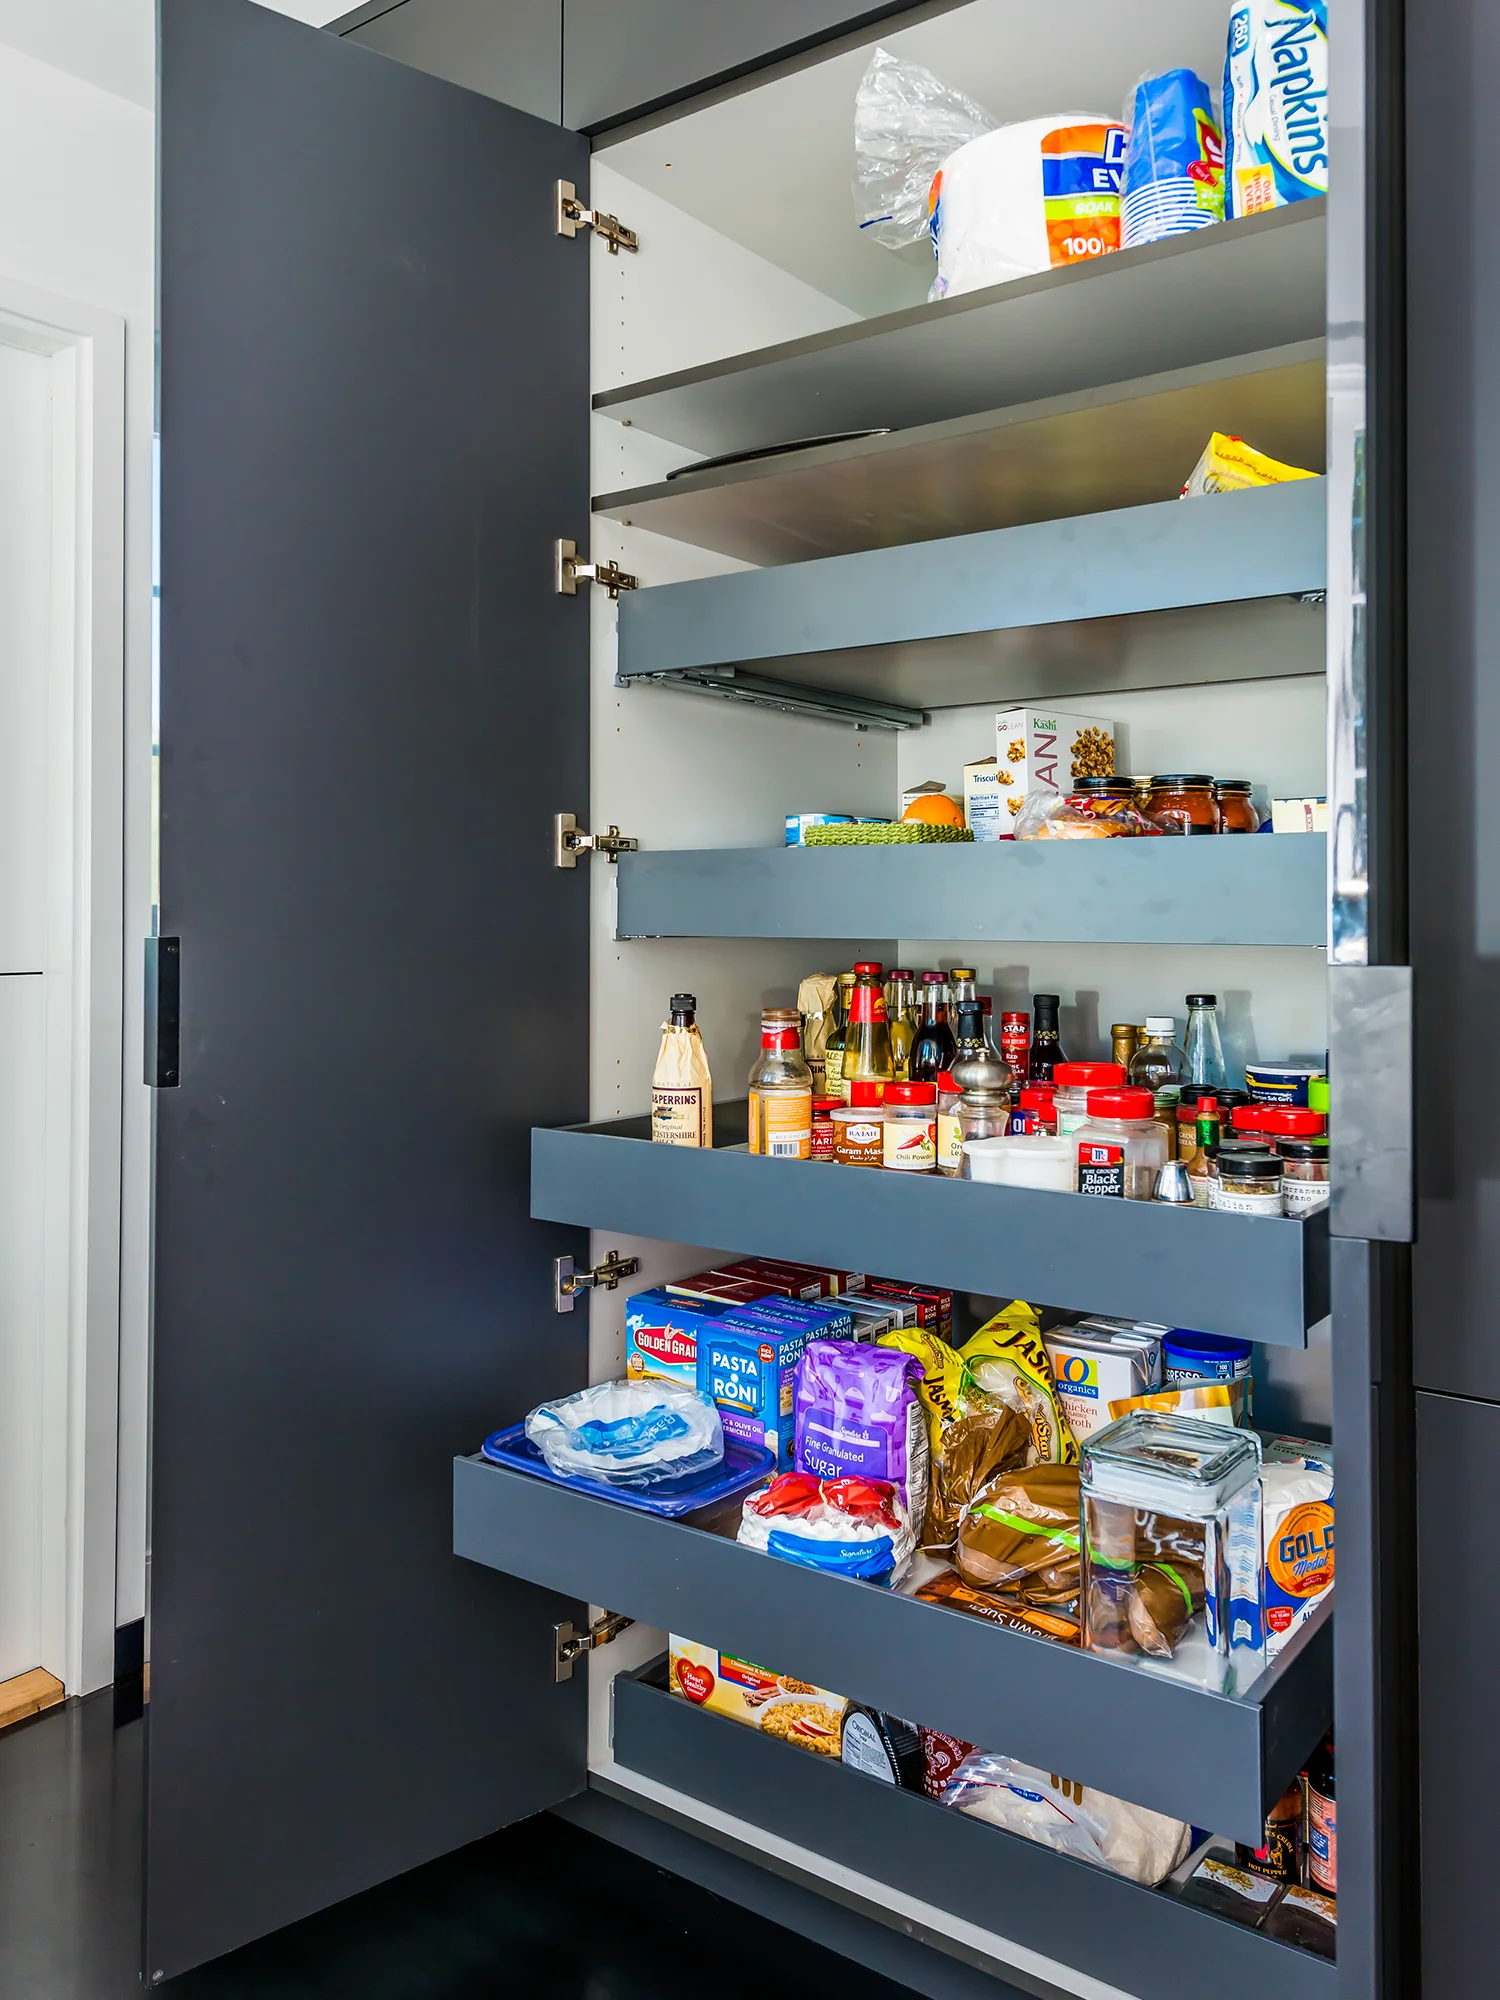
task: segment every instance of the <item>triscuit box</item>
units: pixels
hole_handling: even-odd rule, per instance
[[[716,1649],[669,1635],[669,1684],[671,1692],[715,1713],[750,1726],[780,1740],[825,1756],[840,1757],[846,1698],[810,1684],[719,1653]]]
[[[1308,798],[1276,799],[1271,800],[1272,816],[1272,830],[1274,834],[1313,833],[1328,833],[1328,808],[1326,798]]]
[[[1009,820],[1002,810],[1004,791],[1000,784],[998,758],[991,758],[964,765],[963,782],[965,822],[977,842],[998,841],[1008,829],[1002,826],[1002,818]]]
[[[1035,707],[996,714],[997,785],[1005,801],[1004,816],[1014,820],[1029,792],[1065,793],[1077,776],[1113,774],[1115,766],[1115,730],[1112,722],[1100,718]]]

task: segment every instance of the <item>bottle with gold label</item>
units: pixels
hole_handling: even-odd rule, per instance
[[[762,1011],[761,1049],[748,1077],[748,1149],[751,1154],[772,1158],[810,1160],[812,1151],[812,1074],[801,1052],[801,1020],[796,1008],[770,1008]]]
[[[712,1085],[708,1061],[696,1020],[696,996],[679,992],[671,997],[669,1019],[662,1028],[662,1041],[652,1081],[651,1140],[671,1145],[705,1148],[712,1147]]]
[[[850,1102],[850,1089],[854,1081],[874,1083],[882,1090],[895,1079],[880,964],[860,961],[854,968],[855,981],[850,998],[850,1017],[846,1031],[846,1044],[842,1072],[842,1092],[845,1102]]]
[[[834,1004],[834,1026],[825,1046],[825,1067],[824,1090],[829,1097],[842,1096],[847,1103],[847,1092],[842,1088],[850,1001],[856,976],[851,972],[839,974]]]

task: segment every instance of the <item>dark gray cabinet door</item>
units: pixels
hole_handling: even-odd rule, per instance
[[[862,7],[853,0],[758,0],[754,6],[734,6],[727,0],[563,0],[563,122],[574,130],[597,131],[854,30],[875,25],[911,9],[911,0],[869,0]]]
[[[587,1115],[587,873],[552,868],[552,813],[588,809],[588,601],[553,595],[552,539],[587,537],[587,242],[553,234],[554,181],[586,182],[586,147],[560,129],[239,0],[161,0],[161,929],[181,937],[181,1083],[158,1101],[148,1979],[177,1972],[580,1789],[584,1776],[585,1686],[553,1684],[550,1625],[579,1607],[453,1557],[450,1461],[541,1398],[584,1381],[585,1316],[553,1317],[549,1259],[580,1240],[528,1220],[528,1128]]]
[[[1425,1393],[1417,1396],[1419,1558],[1420,1574],[1422,1993],[1466,2000],[1494,1992],[1493,1908],[1493,1818],[1489,1803],[1500,1786],[1500,1737],[1496,1736],[1495,1661],[1500,1652],[1500,1608],[1493,1589],[1495,1520],[1500,1514],[1500,1407]]]

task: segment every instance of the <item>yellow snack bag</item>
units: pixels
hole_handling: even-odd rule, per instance
[[[922,1369],[922,1377],[916,1386],[928,1431],[929,1445],[934,1465],[940,1461],[944,1430],[964,1412],[964,1389],[967,1372],[959,1353],[940,1337],[918,1327],[892,1331],[877,1337],[876,1345],[895,1348],[916,1358]]]
[[[1182,489],[1181,497],[1193,497],[1316,477],[1315,473],[1280,462],[1246,444],[1243,439],[1216,431]]]
[[[959,1352],[977,1386],[1020,1409],[1031,1425],[1034,1454],[1031,1462],[1074,1464],[1078,1459],[1078,1446],[1060,1408],[1050,1367],[1041,1338],[1039,1315],[1025,1301],[1013,1301],[975,1334]]]

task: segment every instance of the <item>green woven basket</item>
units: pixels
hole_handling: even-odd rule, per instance
[[[915,822],[889,824],[809,826],[804,832],[803,843],[807,846],[837,846],[875,844],[947,844],[973,842],[974,836],[971,829]]]

